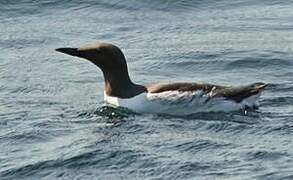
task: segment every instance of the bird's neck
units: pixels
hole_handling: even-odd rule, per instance
[[[118,71],[114,71],[116,72],[103,72],[105,81],[105,91],[107,95],[115,97],[124,98],[129,98],[137,95],[141,93],[146,91],[146,89],[144,86],[135,84],[132,82],[128,74],[128,72]]]

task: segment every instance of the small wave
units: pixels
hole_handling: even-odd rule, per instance
[[[65,168],[73,169],[81,167],[93,167],[97,166],[102,169],[114,168],[123,168],[127,167],[133,163],[139,161],[141,156],[138,152],[134,152],[130,150],[108,149],[99,148],[101,149],[92,150],[87,152],[80,153],[77,155],[68,157],[64,157],[56,159],[39,161],[34,163],[22,165],[0,172],[0,177],[4,177],[8,179],[13,178],[19,177],[23,178],[33,176],[35,177],[38,176],[39,172],[48,172],[47,176],[52,176],[52,172],[49,170],[55,169],[60,167]],[[41,177],[44,178],[44,174],[41,174]]]
[[[293,125],[289,124],[276,124],[273,126],[267,127],[264,131],[263,135],[264,133],[264,135],[269,134],[276,134],[274,133],[280,134],[284,136],[285,136],[292,133],[293,129]],[[285,118],[289,118],[287,117],[289,116],[285,117]],[[288,143],[290,143],[289,141]]]
[[[44,44],[45,40],[43,39],[26,39],[19,38],[15,39],[11,39],[1,40],[0,43],[0,47],[5,48],[21,49],[26,48],[40,46],[38,45]]]
[[[267,89],[272,92],[289,92],[293,91],[293,84],[289,83],[271,83],[268,87]]]
[[[266,89],[267,92],[271,94],[272,93],[275,95],[267,97],[266,98],[262,100],[262,105],[265,106],[280,106],[289,105],[293,104],[293,94],[291,93],[293,89],[293,88],[292,84],[283,83],[279,84],[275,83],[271,83]]]
[[[208,151],[210,149],[215,149],[213,148],[220,149],[223,147],[231,146],[233,144],[222,142],[220,143],[214,142],[210,140],[197,140],[199,141],[185,142],[182,144],[175,145],[173,148],[180,151],[185,152],[197,153],[199,151]]]
[[[284,157],[288,156],[288,154],[280,152],[276,152],[262,151],[258,151],[256,152],[248,152],[247,155],[249,157],[247,157],[249,161],[266,160],[276,160],[281,158]]]
[[[281,59],[273,58],[275,59],[252,57],[246,57],[238,60],[233,61],[228,63],[225,67],[226,70],[233,69],[254,68],[276,68],[289,68],[293,66],[293,63],[290,61],[285,59]]]
[[[95,155],[95,151],[91,151],[93,152],[84,153],[64,160],[64,159],[51,160],[41,161],[35,163],[29,164],[14,168],[1,172],[0,171],[0,176],[7,178],[18,177],[24,177],[32,175],[42,170],[47,169],[65,166],[65,165],[70,166],[70,164],[75,163],[80,160],[87,159],[92,159],[89,157],[93,157]]]
[[[32,131],[22,132],[12,132],[5,134],[5,137],[0,138],[1,141],[5,142],[9,142],[12,144],[18,145],[26,143],[30,143],[33,144],[37,142],[43,142],[49,139],[49,135],[48,137],[47,134],[43,132],[41,132],[30,130]]]
[[[182,11],[183,12],[192,8],[200,8],[204,7],[209,3],[205,3],[202,1],[196,1],[196,2],[189,0],[183,0],[177,1],[169,0],[165,1],[161,0],[154,1],[150,0],[142,1],[125,1],[118,0],[114,1],[108,1],[100,2],[99,4],[106,8],[117,9],[122,10],[120,9],[129,10],[150,10],[174,12],[178,12]]]
[[[275,97],[266,99],[262,101],[262,103],[265,107],[265,105],[274,106],[290,105],[292,105],[293,103],[293,97],[289,96],[285,97]]]

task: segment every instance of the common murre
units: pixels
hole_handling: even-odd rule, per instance
[[[100,68],[103,73],[105,82],[104,97],[105,102],[118,107],[124,107],[137,112],[148,113],[160,113],[176,115],[186,115],[201,112],[233,111],[243,109],[247,107],[252,108],[259,106],[257,100],[261,93],[268,84],[262,83],[254,83],[249,85],[233,87],[231,86],[222,86],[210,84],[194,83],[171,83],[163,84],[141,85],[133,83],[129,77],[127,65],[125,57],[120,48],[112,44],[106,43],[95,43],[79,48],[58,48],[56,51],[83,58],[88,60]]]

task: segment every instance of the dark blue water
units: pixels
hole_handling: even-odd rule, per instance
[[[293,26],[293,2],[272,0],[208,0],[204,1],[178,0],[106,0],[94,1],[46,0],[42,1],[24,0],[0,0],[0,179],[234,179],[293,179]],[[100,71],[90,63],[55,52],[55,48],[67,46],[80,46],[93,41],[111,42],[122,48],[127,58],[132,79],[138,83],[177,81],[206,82],[229,85],[239,85],[262,81],[271,84],[260,99],[261,107],[257,111],[225,113],[214,113],[198,114],[187,117],[176,117],[151,114],[135,114],[103,106],[103,79]]]

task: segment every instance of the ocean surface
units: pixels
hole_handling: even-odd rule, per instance
[[[221,179],[226,180],[249,179],[293,179],[293,2],[282,0],[142,0],[41,0],[0,0],[0,176],[1,180],[20,179],[24,180],[55,179],[191,179]],[[260,108],[254,111],[223,113],[201,113],[182,117],[153,114],[138,114],[105,106],[103,102],[103,78],[100,70],[87,61],[55,52],[56,47],[78,47],[94,41],[114,43],[122,49],[127,59],[131,77],[136,83],[169,82],[205,82],[226,85],[241,85],[257,82],[265,82],[270,84],[260,99]]]

